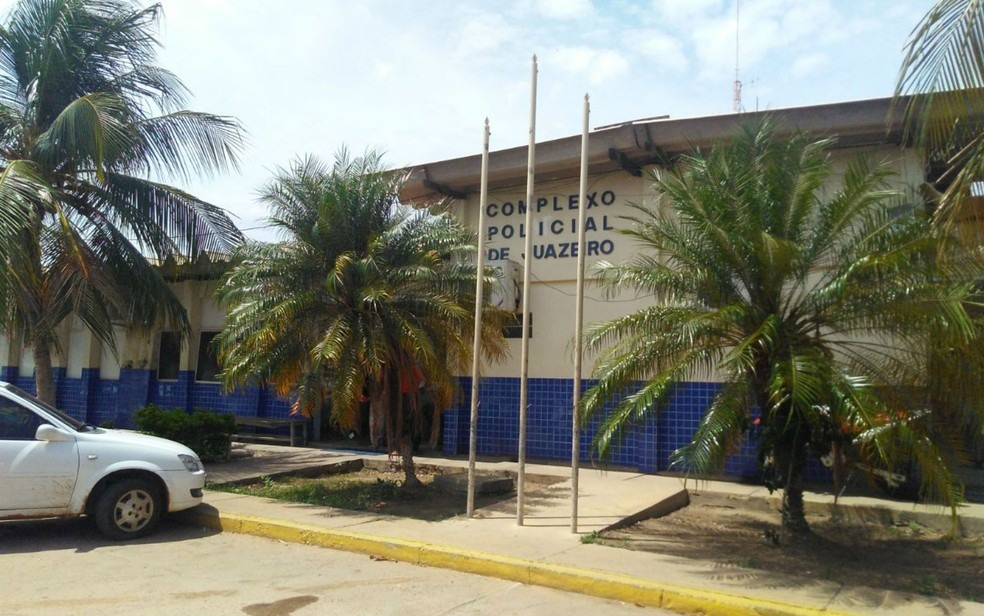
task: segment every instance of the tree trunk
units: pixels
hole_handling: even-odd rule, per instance
[[[431,432],[429,438],[429,443],[432,449],[437,450],[437,448],[441,438],[442,424],[442,414],[438,409],[436,404],[431,407],[432,418],[431,419]]]
[[[413,447],[412,440],[405,431],[401,437],[401,444],[400,448],[402,463],[402,469],[404,472],[404,486],[412,488],[418,487],[422,484],[415,474],[415,465],[413,459]]]
[[[386,410],[384,415],[385,423],[385,433],[387,453],[392,454],[399,451],[398,432],[396,431],[397,415],[399,411],[400,397],[399,381],[394,376],[393,371],[387,369],[385,378],[386,380],[386,392],[384,398],[386,402]],[[393,409],[395,399],[398,408]]]
[[[37,396],[40,400],[55,407],[56,405],[56,394],[53,374],[51,354],[49,345],[43,341],[36,341],[32,346],[35,368],[35,380]]]
[[[831,448],[833,480],[834,482],[834,504],[836,505],[843,490],[846,481],[845,477],[846,471],[846,461],[844,460],[843,445],[835,439]]]
[[[380,443],[383,439],[385,432],[385,418],[383,398],[382,394],[374,388],[370,393],[369,424],[370,443],[374,450],[379,448]]]
[[[808,533],[810,529],[805,517],[804,502],[804,472],[806,464],[806,448],[802,441],[797,435],[788,441],[777,442],[776,451],[777,470],[783,478],[782,519],[782,531],[787,534],[800,535]]]

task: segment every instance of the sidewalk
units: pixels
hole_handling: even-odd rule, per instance
[[[567,480],[548,486],[537,486],[536,497],[526,499],[525,525],[517,526],[515,498],[477,511],[471,520],[465,516],[434,522],[273,501],[255,497],[207,491],[204,506],[174,517],[215,528],[352,551],[421,564],[448,568],[689,613],[718,614],[984,614],[984,605],[861,587],[852,587],[681,558],[581,543],[581,536],[660,508],[674,509],[685,496],[681,479],[640,474],[582,469],[579,478],[579,534],[570,533],[570,470],[565,467],[527,464],[527,474],[563,477]],[[210,481],[224,482],[357,460],[387,457],[363,452],[265,447],[265,456],[208,468]],[[871,499],[841,499],[842,505],[855,506],[865,515],[910,515],[939,516],[939,509]],[[700,492],[717,492],[739,498],[755,494],[760,488],[721,482],[701,483]],[[984,529],[984,505],[971,505],[961,513],[977,533]],[[415,458],[418,464],[467,468],[467,462],[438,458]],[[481,471],[515,471],[516,463],[478,463]],[[814,497],[809,506],[827,507],[823,496]]]

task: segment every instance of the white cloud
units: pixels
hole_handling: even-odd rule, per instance
[[[797,78],[803,78],[811,76],[829,64],[829,60],[825,53],[815,53],[797,58],[793,63],[790,71],[793,76]]]
[[[661,22],[673,25],[682,25],[691,24],[696,19],[703,19],[710,15],[720,15],[725,9],[723,0],[652,0],[652,7]]]
[[[733,13],[719,13],[695,22],[691,42],[698,61],[700,79],[719,80],[733,75],[736,59],[736,26],[738,30],[738,61],[743,74],[754,73],[762,63],[777,56],[797,53],[805,49],[821,47],[841,41],[853,27],[836,11],[828,0],[761,0],[743,5],[738,25]]]
[[[687,69],[689,65],[685,50],[684,43],[679,39],[668,35],[656,30],[641,30],[633,33],[629,38],[638,42],[637,47],[640,53],[658,66],[674,72],[681,72]]]
[[[586,19],[594,16],[594,9],[591,0],[538,0],[536,7],[538,13],[542,16],[550,19],[565,20]]]
[[[545,62],[567,72],[584,75],[590,84],[597,85],[628,73],[629,62],[623,55],[616,51],[607,49],[596,49],[584,46],[575,47],[561,47],[546,55]]]
[[[464,54],[481,53],[493,51],[515,36],[516,31],[505,19],[502,15],[489,13],[482,13],[469,16],[463,25],[459,29],[457,36],[457,50]]]
[[[228,0],[169,0],[163,10],[165,25],[170,25],[175,27],[192,29],[202,32],[207,30],[207,21],[201,17],[207,15],[213,18],[224,18],[234,12],[233,7]]]
[[[375,76],[378,80],[385,80],[392,72],[393,68],[392,64],[383,61],[377,60],[375,64],[373,72]]]

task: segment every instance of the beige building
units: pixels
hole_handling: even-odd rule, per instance
[[[492,152],[489,161],[488,203],[485,209],[486,259],[504,269],[507,291],[496,296],[498,303],[520,312],[522,283],[524,234],[532,234],[531,294],[532,332],[530,343],[528,456],[569,460],[574,367],[572,349],[575,318],[577,228],[581,135],[536,144],[532,225],[526,229],[527,146]],[[763,113],[746,113],[687,119],[644,119],[596,129],[589,134],[589,162],[585,228],[588,277],[584,308],[585,323],[610,319],[634,310],[652,300],[630,296],[611,298],[590,282],[592,266],[602,260],[618,262],[635,254],[631,239],[619,233],[633,212],[628,203],[653,204],[652,175],[695,147],[705,148],[731,138],[741,123],[757,119]],[[838,170],[844,170],[848,160],[862,153],[888,162],[896,174],[892,181],[901,188],[918,186],[929,172],[918,149],[903,147],[900,123],[889,120],[890,99],[878,99],[771,111],[784,133],[803,130],[816,137],[837,137],[830,152],[835,170],[830,185],[839,184]],[[681,386],[659,418],[635,428],[614,455],[614,463],[650,471],[665,469],[669,453],[688,441],[717,386],[713,374]],[[485,367],[480,396],[479,453],[513,456],[517,452],[520,361],[520,340],[513,339],[509,361]],[[481,155],[414,165],[403,195],[407,201],[428,202],[450,199],[455,216],[475,229],[479,228]],[[445,415],[443,450],[451,455],[467,452],[470,385],[460,405]],[[751,449],[728,464],[730,473],[744,473],[751,458]],[[587,457],[591,427],[582,438],[582,453]],[[587,357],[584,373],[588,377],[591,363]]]
[[[574,328],[578,189],[581,137],[577,135],[536,145],[536,184],[531,229],[525,226],[527,147],[495,151],[490,155],[489,200],[485,213],[488,259],[503,268],[507,284],[494,301],[517,312],[521,304],[524,235],[532,234],[533,250],[531,289],[532,333],[530,359],[528,455],[533,458],[569,459],[573,374],[572,339]],[[220,264],[203,263],[169,273],[188,311],[194,333],[184,345],[168,332],[117,331],[122,355],[115,359],[77,323],[65,323],[62,338],[63,353],[55,358],[59,406],[92,424],[107,421],[126,426],[133,410],[149,403],[189,409],[199,407],[258,417],[286,417],[289,405],[259,387],[224,395],[215,379],[214,360],[207,349],[210,338],[222,328],[223,316],[211,296]],[[740,123],[762,114],[747,113],[687,119],[647,119],[600,128],[590,132],[586,225],[586,259],[589,273],[598,260],[619,261],[631,256],[635,248],[630,239],[618,234],[631,210],[628,203],[651,203],[649,175],[696,146],[705,147],[731,137]],[[889,98],[772,111],[785,131],[800,130],[838,138],[830,153],[838,168],[860,152],[890,161],[898,186],[915,186],[932,174],[916,149],[904,146],[898,121],[889,121]],[[652,471],[664,468],[669,453],[688,440],[717,385],[712,375],[681,387],[659,419],[637,427],[614,454],[614,463]],[[516,327],[509,361],[485,367],[480,397],[479,450],[481,454],[516,455],[521,347]],[[475,229],[479,218],[480,155],[476,155],[413,166],[403,196],[406,201],[427,202],[449,199],[455,215]],[[469,378],[464,376],[461,401],[444,417],[443,448],[449,455],[467,452]],[[608,319],[642,306],[648,299],[628,296],[608,298],[589,282],[586,292],[585,323]],[[4,340],[0,344],[0,378],[33,389],[31,354]],[[728,469],[741,474],[749,459],[738,456]],[[591,435],[590,425],[581,443],[586,457]]]

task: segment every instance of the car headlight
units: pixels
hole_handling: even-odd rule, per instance
[[[184,454],[178,454],[179,458],[185,467],[189,472],[197,472],[203,470],[200,461],[195,457],[190,455]]]

